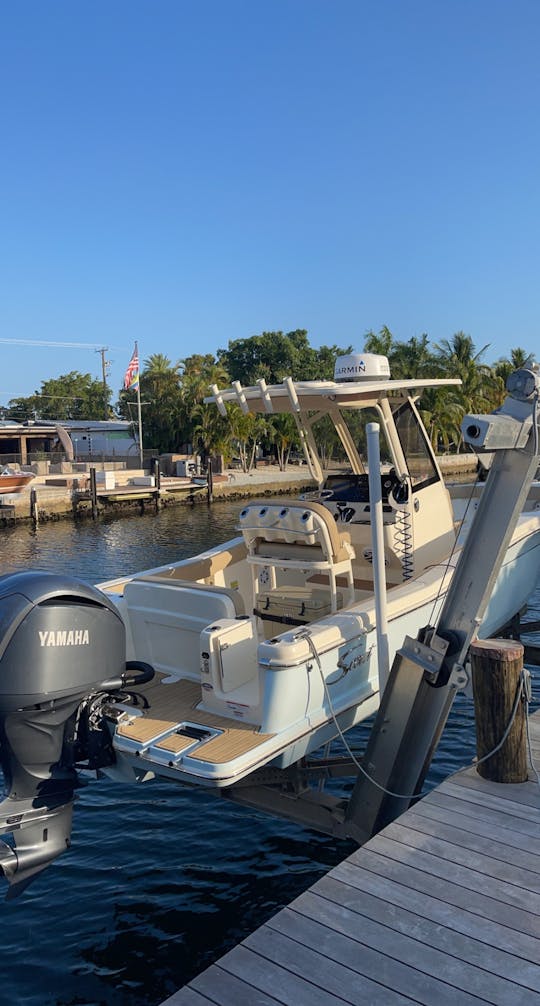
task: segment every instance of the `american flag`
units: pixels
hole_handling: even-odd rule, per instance
[[[124,377],[124,390],[127,390],[133,387],[137,387],[139,383],[139,367],[138,348],[136,342],[134,350]]]

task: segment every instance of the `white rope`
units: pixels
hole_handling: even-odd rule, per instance
[[[358,760],[352,750],[338,722],[322,667],[319,655],[309,629],[304,629],[296,634],[296,638],[304,638],[308,644],[310,650],[319,670],[325,694],[335,726],[342,742],[353,763],[364,776],[379,790],[392,797],[411,800],[426,795],[428,791],[403,794],[388,789],[374,779],[366,770]],[[476,767],[486,761],[501,749],[507,739],[515,719],[519,705],[519,701],[523,697],[525,708],[526,724],[529,758],[531,766],[537,781],[540,786],[540,776],[533,761],[529,727],[529,704],[526,681],[529,671],[522,667],[509,720],[502,737],[494,748],[480,759],[473,759],[471,764]]]
[[[501,749],[507,739],[513,724],[517,711],[521,697],[523,696],[525,700],[527,711],[527,720],[528,718],[528,703],[525,693],[525,677],[529,672],[523,667],[519,677],[513,704],[508,723],[502,737],[495,747],[480,759],[473,759],[472,765],[478,766],[488,760]]]
[[[409,794],[397,793],[386,788],[379,783],[369,774],[358,760],[350,747],[337,719],[320,660],[319,656],[312,638],[310,631],[308,629],[299,631],[295,638],[305,638],[319,670],[325,694],[336,729],[345,748],[354,764],[363,775],[377,788],[386,794],[390,796],[409,800],[417,797],[419,798],[425,794],[416,792]]]

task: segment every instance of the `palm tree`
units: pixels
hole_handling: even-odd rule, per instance
[[[366,334],[364,340],[364,351],[389,357],[391,355],[395,340],[387,325],[383,325],[378,334],[370,330]]]
[[[280,414],[272,417],[269,423],[271,433],[277,454],[279,467],[283,472],[286,468],[291,448],[298,439],[298,430],[293,416],[289,414]]]
[[[477,351],[472,338],[460,330],[449,340],[444,340],[439,344],[435,344],[436,355],[435,361],[442,375],[461,379],[461,387],[455,391],[456,400],[460,403],[463,415],[467,413],[482,413],[492,410],[499,394],[499,383],[495,380],[492,370],[488,365],[481,362],[481,358],[488,348],[489,344]],[[458,452],[462,443],[460,435],[458,442]]]
[[[434,369],[434,356],[430,349],[428,336],[424,333],[419,337],[414,336],[407,342],[399,342],[395,343],[390,355],[390,367],[392,376],[401,379],[411,379],[431,376]]]
[[[462,403],[456,393],[460,389],[448,389],[426,388],[423,393],[419,407],[419,412],[435,452],[444,451],[448,453],[452,448],[456,449],[461,440],[461,430],[460,425],[464,412]]]
[[[145,400],[144,415],[144,442],[161,453],[166,453],[178,451],[183,441],[181,396],[180,389],[180,370],[179,363],[173,364],[169,358],[163,354],[157,352],[144,361],[144,367],[140,379],[141,397]]]
[[[211,454],[220,454],[227,455],[230,447],[230,431],[228,419],[222,416],[214,406],[200,402],[194,406],[191,418],[191,438],[198,443],[198,449],[203,457],[203,463]]]

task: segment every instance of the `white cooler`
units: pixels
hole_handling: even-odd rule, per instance
[[[300,586],[280,587],[257,594],[256,599],[255,614],[267,624],[265,630],[273,635],[277,635],[285,631],[287,626],[299,626],[315,621],[331,613],[331,595],[329,589],[308,584]],[[338,608],[342,607],[343,601],[342,593],[337,591],[337,604]]]

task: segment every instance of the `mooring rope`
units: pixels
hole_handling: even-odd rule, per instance
[[[424,797],[430,790],[410,793],[401,793],[390,790],[378,782],[373,777],[358,760],[351,748],[345,735],[339,725],[322,667],[319,655],[310,631],[307,627],[296,634],[296,638],[305,638],[320,673],[324,691],[336,729],[343,744],[353,763],[362,774],[366,778],[378,789],[391,797],[410,800]],[[486,761],[501,749],[507,739],[515,719],[521,697],[525,704],[526,729],[528,746],[529,760],[537,782],[540,786],[540,777],[533,760],[529,726],[529,693],[530,673],[527,668],[522,668],[519,679],[509,720],[501,738],[493,749],[480,759],[473,759],[469,765],[463,765],[461,768],[476,767]]]

